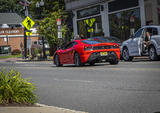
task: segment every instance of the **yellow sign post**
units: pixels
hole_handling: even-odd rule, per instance
[[[28,30],[30,30],[30,28],[32,28],[35,23],[29,16],[27,16],[22,23],[24,27]]]

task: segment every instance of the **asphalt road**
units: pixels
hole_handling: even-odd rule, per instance
[[[19,70],[24,78],[31,78],[38,87],[36,94],[37,93],[39,97],[39,103],[44,104],[60,107],[93,113],[156,113],[160,112],[160,61],[152,62],[146,59],[137,59],[132,62],[121,62],[117,65],[110,65],[109,63],[97,64],[93,66],[76,67],[73,65],[66,65],[63,67],[56,67],[50,62],[0,62],[0,66],[9,68],[13,67]]]

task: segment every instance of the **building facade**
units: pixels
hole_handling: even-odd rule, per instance
[[[19,50],[21,51],[24,46],[24,28],[20,27],[18,28],[0,28],[0,54],[6,54],[18,49]],[[38,40],[38,38],[36,34],[34,34],[34,35],[30,37],[31,41],[33,42]]]
[[[84,35],[87,39],[88,37],[101,36],[113,36],[117,37],[123,41],[129,38],[129,36],[135,32],[136,30],[145,25],[151,24],[158,25],[160,24],[160,0],[84,0],[65,0],[66,6],[66,10],[68,11],[72,11],[73,15],[73,25],[74,35]]]
[[[5,54],[13,52],[15,50],[19,50],[21,51],[23,49],[24,45],[24,28],[21,24],[23,20],[20,16],[15,13],[0,13],[0,54]],[[33,35],[31,36],[30,37],[29,41],[33,42],[38,40],[38,34],[35,33],[37,32],[32,32]]]

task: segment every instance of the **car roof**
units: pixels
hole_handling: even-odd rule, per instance
[[[154,27],[160,29],[160,26],[156,25],[147,25],[149,26],[144,26],[141,28],[145,28]]]

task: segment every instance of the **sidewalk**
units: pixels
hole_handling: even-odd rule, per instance
[[[19,58],[3,58],[5,59],[0,59],[0,62],[17,62],[15,61],[20,62],[35,62],[48,61],[53,61],[51,60],[32,60]]]
[[[88,112],[84,112],[72,110],[61,108],[56,107],[52,106],[46,106],[42,107],[0,107],[0,113],[86,113]]]

